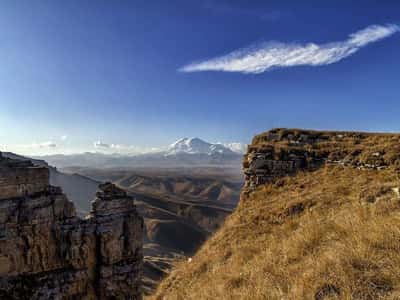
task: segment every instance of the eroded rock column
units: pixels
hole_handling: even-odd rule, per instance
[[[127,196],[126,192],[110,183],[106,183],[99,186],[96,199],[92,203],[91,219],[96,225],[96,258],[97,262],[96,269],[96,288],[98,299],[141,299],[140,280],[142,265],[142,242],[143,220],[138,215],[131,197]]]

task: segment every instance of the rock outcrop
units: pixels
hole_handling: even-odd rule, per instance
[[[258,186],[271,181],[277,178],[294,174],[301,170],[315,170],[326,164],[335,164],[362,169],[384,169],[390,166],[400,170],[400,134],[367,133],[363,132],[320,131],[278,128],[268,131],[259,135],[255,136],[243,161],[243,168],[245,176],[245,185],[244,192],[252,190]]]
[[[92,203],[92,212],[83,220],[77,217],[73,203],[68,200],[59,188],[49,186],[49,170],[44,167],[37,167],[28,161],[23,162],[4,158],[0,156],[0,299],[141,299],[140,275],[142,267],[142,242],[143,220],[137,213],[132,199],[124,191],[109,183],[100,185],[95,199]]]

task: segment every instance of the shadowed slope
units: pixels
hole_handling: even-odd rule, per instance
[[[169,271],[173,263],[177,259],[192,255],[204,242],[210,234],[220,227],[224,220],[232,211],[238,202],[240,190],[243,184],[243,178],[237,168],[233,169],[216,168],[170,169],[140,169],[122,170],[74,168],[68,171],[78,172],[101,181],[112,181],[129,192],[135,199],[137,208],[140,214],[144,219],[144,254],[143,287],[146,294],[152,293],[158,283]]]

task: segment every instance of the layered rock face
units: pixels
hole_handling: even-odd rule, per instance
[[[124,191],[109,183],[100,185],[96,198],[92,203],[92,213],[84,220],[77,218],[73,204],[65,196],[60,189],[48,185],[48,168],[36,167],[30,163],[11,160],[0,157],[0,299],[141,299],[140,276],[142,261],[142,240],[143,222],[136,212],[132,199]]]
[[[97,197],[92,204],[92,211],[88,220],[95,224],[96,248],[96,254],[98,262],[97,269],[97,276],[95,284],[99,299],[138,299],[140,295],[140,290],[142,259],[142,243],[143,221],[138,215],[135,208],[133,200],[126,192],[118,188],[114,184],[106,183],[99,186],[101,191],[97,192]]]
[[[245,176],[245,192],[255,189],[259,185],[269,182],[280,177],[294,174],[301,170],[315,170],[327,163],[353,167],[361,169],[384,169],[391,166],[399,169],[400,163],[399,155],[400,145],[400,134],[383,134],[356,132],[343,132],[319,131],[279,128],[257,135],[253,140],[243,161],[243,168]]]
[[[34,166],[28,161],[19,161],[6,159],[0,156],[0,199],[4,199],[16,197],[21,197],[27,194],[34,194],[43,191],[48,186],[49,178],[49,174],[48,169]]]

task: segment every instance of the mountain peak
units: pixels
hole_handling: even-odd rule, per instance
[[[211,155],[217,153],[226,154],[230,154],[234,153],[227,147],[221,144],[215,144],[207,142],[197,137],[192,137],[190,138],[186,137],[178,140],[169,146],[167,153],[167,155],[174,155],[179,153],[194,154],[204,154]]]

